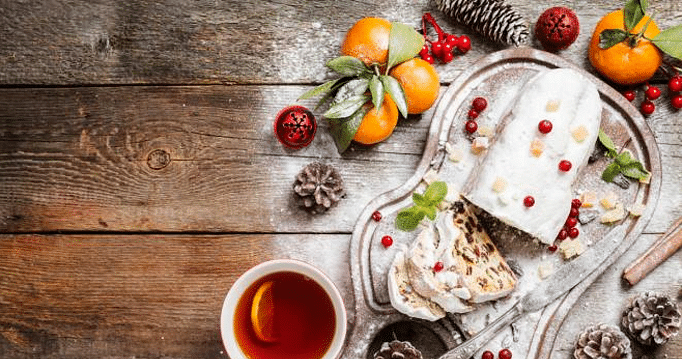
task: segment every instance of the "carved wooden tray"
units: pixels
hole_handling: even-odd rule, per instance
[[[380,195],[371,201],[359,216],[351,238],[350,261],[356,310],[348,316],[351,323],[343,358],[371,358],[381,342],[393,339],[410,340],[423,352],[425,358],[435,358],[458,344],[509,308],[524,294],[530,291],[539,280],[559,280],[552,277],[538,279],[536,273],[539,261],[548,261],[560,267],[564,262],[557,253],[549,253],[546,248],[530,240],[511,240],[518,232],[503,225],[493,236],[500,251],[523,271],[518,286],[510,296],[476,310],[473,314],[458,316],[451,315],[434,323],[410,318],[398,312],[391,306],[387,292],[387,271],[400,245],[409,245],[418,232],[401,232],[395,228],[395,217],[399,210],[410,205],[412,192],[423,189],[422,180],[427,173],[436,175],[450,186],[460,186],[472,168],[467,161],[454,162],[448,160],[445,145],[469,147],[463,128],[471,101],[476,96],[486,96],[489,104],[484,117],[479,117],[479,126],[494,126],[501,113],[527,79],[542,70],[562,67],[576,69],[597,85],[603,104],[601,128],[620,146],[624,145],[653,173],[649,185],[632,182],[627,189],[602,181],[600,175],[608,161],[603,159],[584,167],[573,189],[589,189],[601,194],[613,190],[625,204],[642,203],[647,207],[639,218],[630,217],[612,226],[601,225],[598,220],[581,227],[580,239],[590,244],[586,251],[599,250],[599,240],[621,241],[615,251],[603,262],[591,264],[587,277],[558,300],[540,312],[528,314],[521,319],[522,325],[512,325],[498,335],[496,346],[511,347],[516,356],[532,358],[548,358],[561,325],[580,295],[601,273],[632,245],[647,224],[655,208],[661,185],[661,169],[659,153],[653,134],[637,109],[615,90],[595,77],[558,56],[530,48],[517,48],[497,52],[483,58],[457,78],[443,94],[433,115],[423,157],[412,177],[400,187]],[[394,246],[385,249],[379,242],[383,235],[392,235]],[[383,214],[381,222],[372,221],[371,215],[376,209]]]

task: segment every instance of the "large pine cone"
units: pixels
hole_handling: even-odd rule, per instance
[[[390,342],[384,342],[381,347],[379,351],[374,354],[374,359],[422,359],[422,355],[420,351],[415,348],[410,342],[394,340]]]
[[[639,342],[645,345],[658,345],[666,343],[671,337],[677,335],[681,322],[681,316],[677,304],[667,296],[651,292],[645,292],[631,299],[629,304],[623,314],[622,321],[622,326],[625,332]]]
[[[343,181],[339,173],[334,167],[317,162],[313,162],[304,167],[301,172],[297,175],[293,187],[296,194],[300,197],[300,201],[303,206],[315,213],[319,213],[324,212],[340,200],[341,196],[344,194]]]
[[[605,324],[599,324],[599,325],[588,327],[579,337],[574,354],[574,359],[632,359],[632,354],[629,339],[616,327]]]

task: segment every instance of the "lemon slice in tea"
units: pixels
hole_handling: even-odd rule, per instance
[[[262,284],[258,289],[254,296],[251,309],[251,322],[256,335],[262,341],[270,343],[277,341],[277,333],[275,333],[274,322],[274,313],[273,282],[269,281]]]

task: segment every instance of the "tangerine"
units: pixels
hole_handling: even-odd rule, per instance
[[[609,79],[618,84],[625,85],[635,85],[646,81],[652,77],[662,62],[661,52],[652,42],[644,38],[640,38],[632,48],[628,43],[628,39],[607,49],[599,48],[600,35],[603,30],[610,29],[625,29],[623,9],[606,14],[597,24],[591,39],[588,50],[589,60],[596,70]],[[656,24],[652,20],[644,31],[643,36],[652,40],[660,31]],[[636,26],[630,32],[637,35],[649,20],[649,16],[644,16]]]
[[[419,58],[413,58],[398,65],[390,70],[390,75],[397,79],[404,91],[409,114],[419,114],[429,109],[435,102],[438,97],[440,88],[439,77],[435,69],[431,64],[424,60]]]
[[[273,281],[268,281],[261,285],[254,296],[251,309],[251,320],[252,326],[257,337],[264,342],[271,343],[277,341],[277,333],[275,332],[274,315]]]
[[[388,94],[384,94],[384,99],[379,109],[372,107],[364,116],[353,139],[355,141],[362,144],[369,145],[383,141],[391,135],[398,121],[398,110],[396,105]]]
[[[355,57],[359,59],[368,66],[374,64],[385,65],[388,60],[388,51],[391,23],[384,19],[370,17],[366,17],[356,22],[348,31],[342,44],[341,49],[341,54]]]

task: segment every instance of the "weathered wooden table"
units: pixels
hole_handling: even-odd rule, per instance
[[[345,31],[362,16],[378,16],[419,27],[423,12],[432,12],[447,31],[472,36],[473,50],[449,64],[436,66],[444,88],[482,56],[503,48],[444,18],[433,3],[427,0],[362,2],[342,1],[297,2],[233,1],[4,1],[0,2],[0,304],[0,358],[226,358],[220,338],[219,319],[223,298],[240,273],[259,262],[281,257],[302,259],[322,268],[343,291],[349,311],[353,308],[349,262],[350,235],[361,208],[378,195],[403,184],[413,174],[422,154],[433,110],[401,121],[391,139],[372,147],[355,146],[339,156],[323,119],[311,146],[298,151],[284,149],[272,134],[274,115],[311,87],[335,76],[323,64],[336,55]],[[647,118],[660,149],[663,174],[660,201],[648,226],[635,244],[586,291],[561,327],[554,358],[570,358],[577,333],[596,320],[616,324],[628,297],[648,289],[666,293],[678,300],[682,279],[682,253],[677,253],[632,289],[621,283],[620,272],[682,215],[682,114],[661,100],[655,114]],[[322,215],[312,215],[296,207],[291,186],[298,171],[313,160],[337,166],[344,178],[347,194],[337,207]],[[599,18],[622,3],[580,0],[562,3],[576,10],[583,29],[576,43],[559,55],[593,73],[585,54],[591,31]],[[651,2],[661,28],[682,23],[682,4],[674,0]],[[558,2],[516,0],[510,2],[532,23],[542,11]],[[648,356],[682,358],[682,338],[678,337]]]

